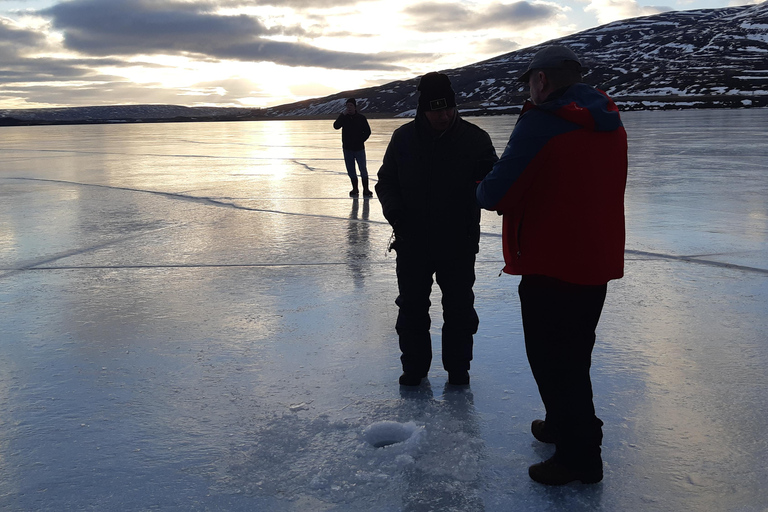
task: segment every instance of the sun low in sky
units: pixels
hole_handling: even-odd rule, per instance
[[[750,0],[662,0],[666,5],[651,5],[638,0],[555,0],[551,1],[457,0],[445,1],[379,0],[0,0],[0,109],[129,104],[169,104],[193,106],[267,107],[418,76],[426,72],[463,66],[620,19],[654,14],[666,11],[725,7],[759,2]]]

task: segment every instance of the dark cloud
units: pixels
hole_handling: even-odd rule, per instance
[[[289,66],[311,66],[335,69],[362,70],[405,70],[405,68],[390,63],[397,59],[401,59],[405,56],[401,54],[373,54],[369,55],[325,50],[302,43],[293,43],[265,40],[248,43],[230,45],[224,48],[219,48],[210,54],[223,59],[267,61]],[[413,58],[424,58],[421,54],[408,54]]]
[[[39,52],[47,47],[47,39],[42,33],[16,27],[7,20],[0,18],[0,81],[9,82],[22,80],[26,82],[46,81],[64,78],[80,77],[87,73],[84,69],[62,63],[59,59],[28,57]]]
[[[521,45],[513,41],[505,39],[494,38],[485,40],[475,45],[475,47],[480,54],[492,54],[497,55],[511,52],[520,49]]]
[[[59,3],[39,13],[51,18],[53,27],[63,32],[66,48],[84,53],[100,55],[132,55],[144,53],[191,51],[205,53],[208,48],[223,46],[270,33],[257,18],[246,16],[223,16],[212,14],[202,9],[208,4],[138,0],[76,0]]]
[[[40,47],[45,45],[45,38],[41,33],[15,27],[6,19],[0,18],[0,48],[6,48],[14,50],[15,53],[31,48]]]
[[[523,29],[548,21],[561,12],[560,8],[547,4],[535,4],[525,1],[510,4],[496,3],[482,6],[477,9],[470,9],[462,5],[453,3],[425,2],[413,5],[404,9],[404,13],[410,16],[413,20],[411,28],[424,32],[448,32],[478,30],[493,28]]]
[[[455,31],[463,29],[461,27],[466,24],[469,19],[476,16],[474,12],[467,8],[461,5],[435,2],[424,2],[407,7],[404,12],[414,20],[412,27],[420,31],[431,32]]]
[[[63,33],[66,48],[88,55],[105,56],[122,56],[160,54],[197,56],[210,59],[233,59],[245,61],[266,61],[289,66],[307,66],[355,70],[405,70],[393,63],[394,60],[419,56],[411,54],[364,54],[326,50],[304,43],[275,41],[265,37],[279,34],[299,36],[307,34],[301,27],[267,27],[256,17],[244,15],[225,16],[212,12],[223,2],[188,2],[160,0],[73,0],[59,3],[38,13],[51,19],[53,27]]]
[[[482,24],[495,22],[496,26],[506,26],[518,28],[523,28],[535,25],[541,22],[549,20],[563,11],[551,5],[533,4],[526,1],[522,1],[510,4],[492,4],[487,11],[482,14]]]
[[[179,101],[179,92],[163,92],[162,88],[133,84],[123,77],[102,74],[95,70],[104,67],[124,68],[138,66],[144,68],[153,67],[158,68],[167,66],[142,62],[127,62],[118,58],[82,58],[66,59],[36,56],[50,49],[47,37],[42,33],[16,27],[10,21],[0,18],[0,101],[23,102],[34,105],[88,105],[100,103],[113,103],[118,96],[123,102],[148,100],[148,91],[152,90],[152,96],[158,103],[163,99]],[[57,82],[58,86],[51,86],[50,82]],[[219,94],[215,99],[221,99]]]
[[[43,33],[16,27],[7,20],[0,18],[0,79],[4,82],[16,81],[31,82],[68,80],[88,78],[93,79],[95,73],[93,69],[99,67],[166,67],[156,64],[148,63],[128,62],[118,58],[86,58],[66,59],[35,56],[50,50],[49,41]]]

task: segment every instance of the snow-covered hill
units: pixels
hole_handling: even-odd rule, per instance
[[[574,49],[590,69],[584,80],[609,92],[623,109],[690,108],[768,106],[768,1],[758,5],[706,10],[679,11],[615,22],[536,46],[513,52],[482,62],[445,72],[451,77],[461,110],[487,114],[516,111],[527,96],[527,91],[516,79],[526,68],[536,50],[550,44],[562,44]],[[341,111],[345,96],[355,96],[366,112],[408,115],[415,111],[417,78],[372,88],[347,92],[318,99],[268,109],[267,114],[275,116],[299,116],[328,114]]]

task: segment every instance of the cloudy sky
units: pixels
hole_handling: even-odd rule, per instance
[[[12,108],[157,103],[195,106],[202,105],[260,107],[276,105],[417,76],[429,71],[458,67],[620,19],[676,10],[724,7],[758,2],[754,0],[658,0],[662,5],[642,0],[115,0],[0,0],[0,108]]]

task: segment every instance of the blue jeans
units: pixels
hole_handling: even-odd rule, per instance
[[[355,151],[343,150],[343,151],[346,168],[354,189],[357,189],[357,183],[358,183],[355,166],[355,161],[357,161],[361,177],[367,189],[368,173],[366,163],[366,156],[365,149]]]

